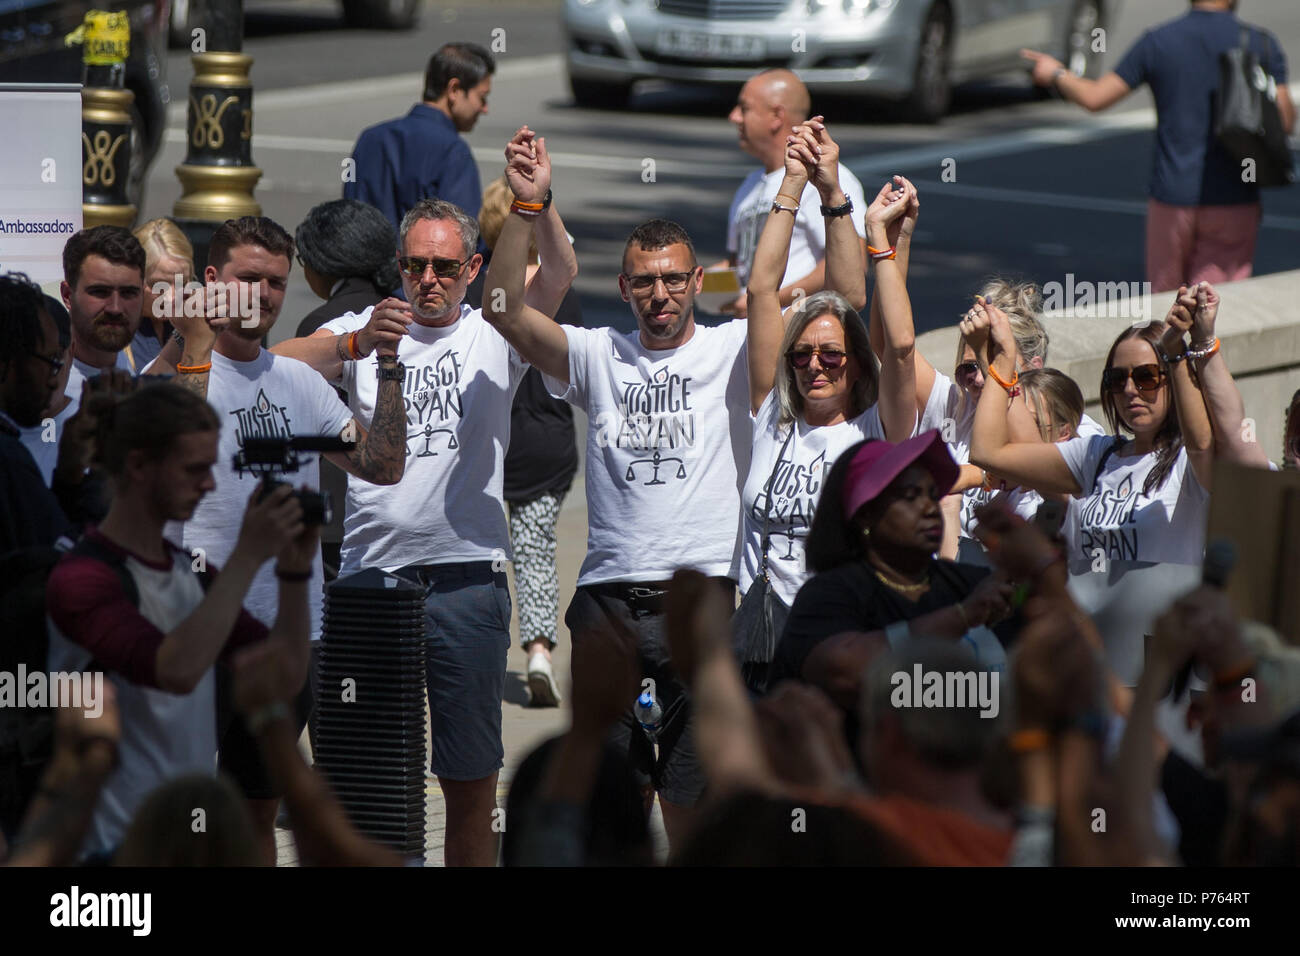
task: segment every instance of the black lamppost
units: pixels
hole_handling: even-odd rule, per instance
[[[207,260],[207,249],[213,232],[225,219],[262,214],[252,192],[262,173],[251,159],[252,120],[252,88],[249,74],[253,60],[242,52],[243,17],[241,0],[193,0],[189,24],[201,32],[192,35],[202,51],[192,54],[194,76],[190,86],[187,116],[187,151],[184,163],[175,169],[182,186],[182,195],[173,206],[173,216],[194,245],[196,268],[201,271]]]

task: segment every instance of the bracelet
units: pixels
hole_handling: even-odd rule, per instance
[[[1009,383],[1001,378],[991,363],[988,367],[989,376],[1013,397],[1019,393],[1018,384],[1019,375],[1018,371],[1014,372]]]
[[[823,204],[820,208],[822,215],[827,218],[838,218],[850,214],[853,210],[853,204],[851,198],[846,197],[846,201],[841,206],[829,207]]]
[[[245,717],[245,723],[251,735],[258,736],[271,723],[278,720],[288,720],[291,715],[287,706],[283,701],[277,700]]]
[[[992,484],[990,476],[986,469],[981,469],[982,477],[982,481],[980,487],[982,491],[992,491]]]
[[[353,361],[362,357],[358,342],[359,330],[353,332],[348,336],[347,343],[347,348],[349,355]]]
[[[867,249],[869,256],[873,261],[892,260],[896,258],[896,246],[891,246],[883,250],[879,250],[869,245]]]
[[[203,364],[194,366],[176,365],[177,372],[181,374],[194,374],[210,372],[212,365],[211,360]]]
[[[1023,754],[1047,749],[1051,744],[1051,736],[1047,731],[1039,728],[1030,728],[1017,731],[1010,735],[1008,742],[1009,749],[1014,753]]]
[[[799,197],[792,197],[786,194],[778,193],[775,198],[775,200],[785,199],[790,201],[797,210],[799,207]]]
[[[1158,346],[1157,351],[1159,358],[1167,365],[1172,366],[1179,362],[1183,361],[1188,358],[1189,353],[1184,345],[1184,351],[1176,356],[1171,356],[1165,353],[1162,346]]]
[[[1256,666],[1256,660],[1252,657],[1233,668],[1215,673],[1213,677],[1213,682],[1216,689],[1223,690],[1233,689],[1246,677],[1253,672]]]
[[[311,579],[313,572],[313,567],[309,565],[304,571],[290,571],[282,569],[277,565],[275,569],[275,575],[279,580],[291,582],[305,582]]]
[[[349,336],[345,333],[340,333],[336,338],[336,355],[340,361],[344,362],[352,360],[348,348],[347,343]]]
[[[783,212],[787,212],[797,216],[799,209],[798,205],[791,207],[783,205],[775,199],[772,204],[771,211],[772,213]]]
[[[526,202],[514,199],[511,204],[511,211],[534,215],[534,216],[546,211],[550,207],[552,199],[552,192],[548,187],[548,192],[541,202]]]
[[[1210,345],[1199,348],[1190,348],[1185,352],[1185,356],[1193,359],[1200,360],[1206,359],[1212,356],[1219,351],[1221,344],[1220,340],[1216,337]]]

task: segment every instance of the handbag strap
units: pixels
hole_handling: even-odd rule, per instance
[[[766,487],[765,505],[762,528],[761,545],[760,577],[767,581],[768,575],[769,526],[772,492],[772,488],[784,455],[794,436],[797,426],[797,421],[792,421],[790,425],[790,432],[782,445],[775,462]]]

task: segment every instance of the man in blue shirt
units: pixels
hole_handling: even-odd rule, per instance
[[[357,199],[379,208],[398,230],[404,213],[425,197],[449,201],[475,218],[480,210],[482,193],[478,171],[469,147],[460,134],[471,131],[480,116],[486,114],[495,62],[488,51],[475,43],[446,43],[431,57],[426,71],[423,101],[415,105],[406,116],[368,128],[360,136],[353,151],[356,180],[344,182],[343,198]]]
[[[1258,186],[1216,140],[1213,133],[1213,101],[1219,87],[1220,55],[1241,44],[1243,28],[1249,30],[1250,46],[1277,85],[1277,102],[1283,126],[1289,134],[1294,127],[1295,109],[1287,88],[1287,60],[1276,38],[1265,30],[1244,25],[1235,15],[1238,0],[1194,0],[1187,15],[1145,32],[1113,71],[1096,80],[1076,76],[1049,55],[1027,50],[1021,52],[1031,63],[1034,83],[1058,89],[1062,96],[1095,113],[1114,104],[1144,82],[1150,84],[1157,111],[1156,150],[1149,188],[1146,252],[1147,278],[1156,293],[1203,281],[1218,283],[1250,276],[1261,212]]]

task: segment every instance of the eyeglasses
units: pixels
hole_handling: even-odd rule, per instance
[[[684,292],[696,271],[687,272],[660,274],[639,274],[633,275],[623,274],[624,278],[633,291],[643,293],[652,291],[655,287],[657,282],[662,280],[666,289],[670,293],[679,293]]]
[[[1135,388],[1140,394],[1147,395],[1154,394],[1163,386],[1167,373],[1156,363],[1135,366],[1132,370],[1115,367],[1105,369],[1102,378],[1102,389],[1113,394],[1122,394],[1125,390],[1128,379],[1132,378]]]
[[[427,259],[419,257],[403,256],[398,258],[399,267],[404,276],[416,279],[423,277],[427,268],[432,265],[435,276],[442,278],[453,278],[459,275],[465,266],[473,257],[473,255],[462,261],[444,258]]]
[[[50,366],[52,374],[57,375],[66,364],[64,359],[56,357],[52,357],[41,354],[37,352],[31,352],[29,355],[46,363]]]
[[[957,378],[970,378],[980,371],[980,367],[978,363],[974,361],[969,361],[958,364],[955,369],[955,374]]]
[[[809,367],[813,356],[816,355],[819,359],[821,366],[826,369],[835,369],[841,366],[846,360],[846,353],[838,349],[824,349],[817,348],[806,350],[792,350],[787,353],[787,359],[795,369],[805,369]]]

